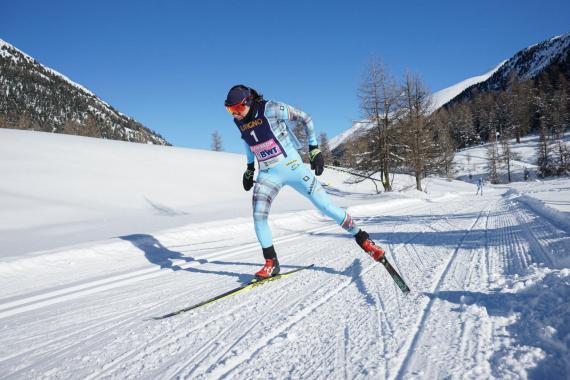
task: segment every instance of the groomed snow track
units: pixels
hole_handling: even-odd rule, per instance
[[[546,284],[564,294],[568,282],[563,263],[567,263],[570,244],[568,232],[494,191],[482,197],[465,196],[432,201],[411,202],[382,213],[363,211],[354,215],[371,236],[385,248],[394,267],[403,275],[413,292],[405,297],[382,267],[372,262],[337,226],[327,222],[303,232],[294,229],[277,237],[275,244],[283,267],[290,268],[315,263],[312,269],[164,321],[145,320],[198,302],[248,281],[260,262],[259,248],[250,236],[213,236],[205,251],[193,250],[191,260],[184,248],[192,244],[182,235],[165,243],[149,235],[126,238],[133,251],[155,249],[168,264],[153,262],[144,267],[112,271],[86,279],[77,274],[73,282],[19,293],[13,289],[8,297],[0,298],[0,377],[11,379],[63,378],[104,379],[301,378],[305,379],[358,378],[519,378],[534,374],[563,375],[566,363],[556,359],[557,349],[531,340],[525,333],[530,325],[524,314],[542,294],[537,289]],[[12,286],[20,280],[12,271],[0,270],[0,286]],[[227,246],[232,240],[240,242],[238,247]],[[547,312],[538,315],[549,319]]]

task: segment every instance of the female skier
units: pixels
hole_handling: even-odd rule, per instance
[[[259,279],[267,278],[278,274],[280,270],[276,252],[273,245],[271,231],[268,224],[268,214],[273,201],[282,187],[287,184],[306,197],[323,213],[332,219],[355,237],[356,241],[374,260],[379,261],[385,252],[370,239],[368,233],[358,228],[349,214],[332,203],[313,173],[305,166],[297,150],[301,148],[300,143],[289,127],[288,123],[303,123],[308,137],[310,166],[317,176],[321,175],[324,169],[324,161],[318,146],[313,124],[309,115],[286,104],[274,101],[266,100],[253,89],[242,85],[236,85],[230,89],[224,104],[228,112],[232,115],[244,141],[247,158],[247,168],[243,176],[243,186],[246,191],[250,190],[254,183],[255,159],[257,159],[260,172],[257,177],[253,195],[253,215],[256,234],[262,248],[265,264],[255,275]]]

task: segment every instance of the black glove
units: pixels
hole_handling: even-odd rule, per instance
[[[320,176],[323,172],[324,168],[324,161],[323,156],[321,152],[318,148],[318,146],[309,145],[309,158],[312,171],[313,170],[315,170],[315,174],[316,176]]]
[[[248,163],[247,168],[243,175],[243,184],[244,190],[248,191],[253,187],[254,179],[253,180],[255,168],[254,163]]]

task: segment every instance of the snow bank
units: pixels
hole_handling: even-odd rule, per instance
[[[536,213],[547,219],[559,228],[566,231],[570,233],[570,214],[563,212],[549,206],[543,201],[539,199],[532,197],[528,195],[520,195],[514,198],[528,207]]]
[[[3,180],[0,184],[0,256],[5,259],[35,252],[43,252],[60,247],[132,234],[142,234],[186,226],[201,230],[204,223],[237,218],[251,218],[251,192],[245,192],[242,187],[242,176],[245,166],[245,157],[237,154],[141,144],[38,132],[0,129],[0,176]],[[349,185],[347,174],[327,169],[319,179],[338,206],[345,207],[400,198],[428,198],[463,190],[464,186],[461,182],[450,183],[427,180],[428,194],[414,192],[414,181],[410,176],[397,175],[394,186],[395,193],[378,195],[371,180]],[[289,188],[284,188],[272,206],[272,215],[315,208],[306,198]]]
[[[506,331],[510,336],[506,345],[491,357],[496,378],[524,378],[559,379],[566,378],[570,370],[570,354],[568,346],[570,339],[570,303],[567,302],[570,297],[570,269],[550,271],[546,268],[533,267],[528,275],[514,278],[503,286],[502,290],[483,300],[492,315],[504,315],[509,319]],[[529,372],[524,368],[530,368]]]

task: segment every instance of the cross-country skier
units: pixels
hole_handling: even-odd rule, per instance
[[[264,99],[256,90],[242,85],[236,85],[229,90],[224,104],[228,112],[232,115],[244,141],[247,158],[247,168],[243,175],[243,187],[248,192],[254,185],[255,158],[257,159],[260,172],[257,177],[253,195],[253,215],[256,234],[261,245],[266,264],[254,275],[258,278],[266,278],[277,275],[280,269],[268,222],[268,214],[273,201],[283,186],[288,185],[311,200],[318,209],[355,237],[356,241],[374,260],[378,261],[384,256],[384,251],[370,239],[368,233],[358,228],[349,214],[344,210],[333,204],[313,173],[305,166],[297,150],[302,147],[289,126],[290,123],[300,123],[304,125],[308,137],[310,165],[318,177],[324,171],[324,160],[318,146],[312,120],[309,115],[286,104]]]
[[[480,191],[482,197],[483,195],[483,182],[482,178],[479,178],[477,182],[477,190],[476,195],[480,194],[479,193]]]

